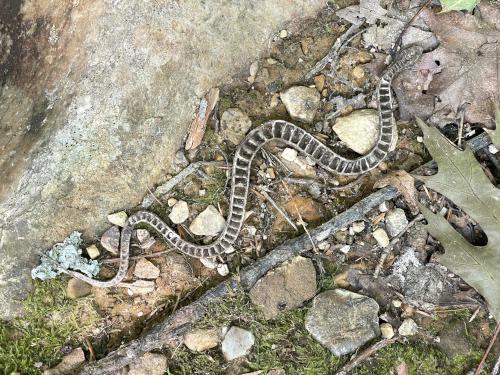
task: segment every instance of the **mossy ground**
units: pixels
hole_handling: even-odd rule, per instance
[[[14,373],[29,374],[38,374],[42,372],[42,366],[54,366],[63,355],[62,347],[80,346],[78,338],[86,332],[98,322],[99,318],[86,297],[76,301],[68,299],[65,294],[65,288],[66,282],[62,280],[52,280],[44,282],[35,282],[34,290],[24,302],[25,317],[6,323],[0,321],[0,374],[10,374]]]

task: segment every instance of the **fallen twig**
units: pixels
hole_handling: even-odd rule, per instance
[[[496,341],[497,338],[500,332],[500,323],[498,323],[495,330],[494,334],[479,364],[474,373],[474,375],[479,375],[485,364],[487,357]]]
[[[353,34],[357,33],[359,29],[363,23],[357,24],[352,24],[348,30],[343,34],[337,38],[332,47],[326,56],[317,63],[305,76],[305,81],[310,79],[326,67],[330,63],[338,58],[339,53],[346,42]]]
[[[377,278],[382,268],[384,263],[392,248],[400,239],[402,235],[406,233],[408,229],[412,227],[415,223],[423,219],[423,215],[422,214],[418,214],[412,221],[410,221],[400,233],[392,238],[390,242],[384,249],[381,255],[379,262],[376,267],[374,273],[374,277]]]
[[[368,348],[358,355],[352,360],[342,367],[340,371],[337,372],[337,375],[345,375],[356,367],[363,361],[379,350],[402,339],[400,336],[396,336],[390,339],[384,339],[376,343]]]
[[[176,251],[172,249],[168,249],[170,250],[166,250],[158,252],[147,254],[143,254],[129,257],[129,260],[135,260],[143,258],[150,258],[162,256],[169,253]],[[106,259],[102,260],[101,263],[106,264],[113,263],[117,263],[121,260],[118,256],[118,258],[114,258]]]

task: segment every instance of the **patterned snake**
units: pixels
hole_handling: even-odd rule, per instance
[[[72,276],[97,287],[107,287],[118,286],[128,271],[130,242],[133,229],[136,225],[144,223],[156,230],[170,246],[187,255],[198,258],[213,258],[232,251],[232,245],[237,238],[243,223],[244,219],[250,180],[250,166],[257,152],[263,145],[272,140],[278,140],[298,150],[311,158],[329,172],[346,175],[362,174],[376,167],[387,155],[395,136],[396,126],[393,114],[391,87],[391,81],[399,72],[411,68],[424,50],[418,46],[412,46],[401,51],[396,57],[393,64],[389,66],[383,74],[377,88],[379,124],[380,128],[377,143],[369,153],[356,159],[347,159],[335,153],[300,127],[286,121],[279,120],[269,121],[251,131],[237,148],[233,162],[229,213],[224,230],[217,240],[209,245],[197,245],[184,240],[155,214],[145,211],[140,211],[130,216],[121,234],[120,247],[120,260],[118,272],[112,279],[105,281],[96,280],[74,271],[65,270]]]

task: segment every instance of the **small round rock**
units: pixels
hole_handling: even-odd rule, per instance
[[[398,331],[401,336],[411,336],[415,335],[418,331],[418,327],[414,320],[410,318],[406,318],[403,322],[399,328]]]
[[[125,211],[121,211],[108,215],[108,217],[107,218],[109,222],[120,227],[124,227],[126,224],[128,217],[128,216]]]
[[[391,339],[395,335],[393,327],[388,323],[382,323],[380,326],[380,328],[381,334],[384,339]]]

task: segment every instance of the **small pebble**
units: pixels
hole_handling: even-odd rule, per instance
[[[352,246],[349,245],[345,245],[343,246],[338,250],[341,252],[345,254],[346,254],[350,251],[350,247]]]
[[[321,250],[325,250],[329,248],[330,246],[330,245],[327,241],[323,241],[318,244],[318,248]]]
[[[416,334],[418,330],[418,327],[414,320],[410,318],[406,319],[405,319],[399,328],[398,331],[401,336],[412,336]]]
[[[119,249],[120,233],[118,226],[114,226],[110,228],[102,235],[101,240],[101,244],[105,249],[113,254],[117,255],[119,251],[117,250]]]
[[[351,227],[352,229],[353,234],[360,233],[364,231],[365,227],[365,223],[362,221],[357,221],[359,222],[354,222]]]
[[[393,300],[392,303],[394,307],[398,308],[402,306],[402,302],[399,300]]]
[[[156,279],[160,274],[160,270],[153,263],[148,260],[144,258],[142,258],[136,263],[133,274],[138,278],[143,279]]]
[[[100,256],[100,252],[96,245],[92,245],[86,248],[87,253],[91,259],[95,259]]]
[[[200,258],[200,262],[207,268],[209,269],[213,269],[217,268],[217,263],[212,260],[211,260],[207,258]]]
[[[267,167],[266,172],[267,177],[271,179],[275,179],[276,177],[275,173],[273,168],[268,168]]]
[[[173,207],[178,201],[177,199],[172,197],[173,198],[169,198],[167,201],[167,205],[170,207]]]
[[[187,220],[189,216],[189,208],[186,201],[178,201],[172,208],[171,212],[168,216],[171,221],[175,224],[180,224]]]
[[[219,264],[217,267],[217,271],[221,276],[225,276],[229,274],[229,269],[227,264]]]
[[[400,234],[406,227],[408,223],[405,212],[401,208],[396,208],[387,212],[385,219],[386,228],[388,233],[392,238]]]
[[[272,58],[267,58],[266,60],[267,64],[272,65],[274,65],[278,63],[278,61]]]
[[[87,296],[91,293],[91,285],[88,284],[81,280],[75,278],[71,278],[73,279],[70,279],[67,286],[66,291],[67,296],[71,299],[75,299]]]
[[[287,37],[288,35],[288,31],[284,29],[279,32],[279,37],[283,39]]]
[[[150,238],[150,234],[148,230],[144,229],[137,229],[136,232],[136,237],[139,242],[141,244],[145,242]]]
[[[200,189],[199,192],[199,196],[202,197],[206,195],[206,190],[204,189]]]
[[[386,201],[385,201],[381,203],[378,208],[381,213],[387,212],[389,209],[389,208]]]
[[[281,156],[283,159],[293,162],[297,157],[298,153],[295,149],[289,148],[285,148],[282,153]]]
[[[372,232],[373,236],[379,245],[379,246],[383,247],[387,247],[385,246],[389,245],[389,238],[385,230],[381,228],[378,228]]]
[[[394,330],[392,326],[388,323],[382,323],[381,325],[380,323],[380,328],[381,334],[384,339],[391,339],[393,336],[394,338]]]
[[[416,138],[417,142],[422,143],[423,141],[423,137],[421,136],[417,136]]]
[[[116,225],[120,227],[124,227],[126,224],[128,217],[128,216],[125,211],[122,211],[108,215],[107,219],[111,224]]]

